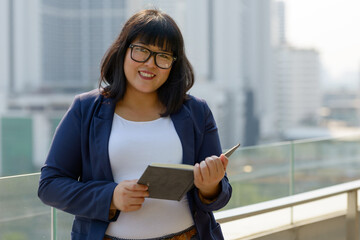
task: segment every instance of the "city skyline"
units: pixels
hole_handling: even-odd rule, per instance
[[[297,46],[288,39],[287,2],[271,0],[230,0],[225,4],[218,0],[179,1],[158,0],[154,7],[162,10],[173,16],[183,33],[188,58],[194,67],[196,83],[189,93],[206,100],[217,122],[222,148],[228,148],[241,141],[243,147],[274,142],[320,136],[302,130],[306,127],[313,129],[312,133],[318,133],[314,129],[325,129],[327,123],[348,124],[353,127],[359,126],[360,110],[355,104],[358,96],[353,96],[345,103],[336,95],[331,95],[326,106],[323,101],[321,81],[321,51],[315,48]],[[6,136],[6,129],[23,129],[18,137],[25,141],[22,147],[33,147],[17,153],[28,153],[27,159],[32,158],[36,166],[43,162],[55,128],[76,94],[96,87],[101,58],[114,36],[118,34],[118,28],[129,14],[144,8],[151,0],[124,0],[114,11],[110,11],[111,3],[118,4],[117,0],[102,2],[88,0],[81,5],[75,2],[31,0],[19,0],[13,5],[8,1],[0,2],[0,12],[7,17],[0,18],[0,29],[7,34],[0,35],[0,47],[5,54],[0,55],[1,90],[0,119],[4,135],[1,149],[20,141]],[[9,151],[1,157],[0,162],[16,162],[15,157],[24,158]],[[304,134],[291,135],[287,133],[298,129]],[[321,108],[325,108],[327,115],[320,115]],[[329,135],[327,130],[321,137]]]

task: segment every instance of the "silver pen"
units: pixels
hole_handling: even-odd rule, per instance
[[[232,154],[240,145],[240,143],[239,143],[233,147],[223,154],[227,157],[228,159]]]

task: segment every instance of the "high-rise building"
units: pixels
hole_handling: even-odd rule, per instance
[[[246,119],[245,118],[244,74],[244,70],[242,67],[244,63],[243,52],[244,36],[242,33],[244,27],[243,16],[244,9],[242,1],[233,0],[225,2],[214,0],[210,3],[213,3],[211,20],[212,27],[210,40],[212,55],[212,61],[210,62],[209,69],[212,75],[212,80],[217,86],[213,91],[212,95],[222,94],[222,102],[219,102],[217,109],[219,113],[219,129],[223,147],[228,148],[240,141],[244,146],[246,139],[244,128]]]
[[[41,40],[40,36],[41,29],[40,4],[39,0],[28,1],[20,0],[13,1],[8,0],[6,1],[1,1],[5,8],[6,12],[4,20],[5,24],[4,28],[6,32],[3,36],[5,39],[5,44],[2,49],[5,49],[7,62],[6,66],[7,76],[5,80],[7,83],[6,92],[10,93],[14,93],[34,91],[41,83]]]
[[[118,34],[126,18],[125,12],[126,8],[126,0],[108,0],[104,1],[90,0],[76,1],[50,0],[41,0],[41,21],[42,63],[42,87],[53,89],[90,89],[95,87],[100,75],[100,62],[102,57],[107,49]]]
[[[271,72],[273,59],[271,41],[271,23],[272,17],[271,13],[272,1],[254,0],[243,0],[242,21],[243,28],[241,33],[243,41],[242,44],[242,64],[241,64],[244,89],[243,93],[246,97],[244,106],[246,114],[244,114],[245,125],[244,127],[247,133],[245,135],[245,145],[254,145],[258,143],[260,138],[268,134],[272,127],[270,123],[272,120],[271,104],[273,95],[272,88],[272,76]]]
[[[319,123],[319,113],[321,105],[320,67],[320,59],[319,54],[316,49],[305,49],[292,47],[286,40],[285,24],[286,20],[285,11],[286,7],[285,2],[281,1],[273,4],[273,9],[272,42],[274,59],[272,69],[272,76],[273,80],[272,93],[273,99],[270,107],[272,115],[272,121],[270,121],[272,127],[268,134],[271,138],[282,140],[285,135],[290,131],[305,127],[317,127]],[[306,133],[301,135],[306,138]]]
[[[286,34],[286,7],[284,2],[282,1],[275,1],[277,2],[273,2],[271,9],[272,13],[271,26],[272,32],[271,37],[272,35],[272,41],[271,39],[272,46],[279,46],[283,45],[287,43]]]
[[[276,108],[275,112],[277,116],[277,129],[279,133],[283,133],[289,129],[304,126],[314,126],[318,125],[319,119],[319,112],[321,105],[320,74],[320,64],[319,55],[317,51],[313,49],[299,49],[285,46],[277,49],[276,54],[277,57],[275,83]]]
[[[106,0],[102,1],[92,0],[66,1],[60,0],[6,0],[0,2],[0,30],[6,34],[0,34],[0,46],[2,54],[0,56],[0,72],[2,77],[0,81],[0,151],[0,174],[14,174],[28,172],[34,170],[34,166],[40,166],[44,161],[54,129],[71,102],[75,93],[97,87],[101,59],[107,49],[119,33],[126,18],[126,0]],[[23,169],[15,167],[20,164]],[[14,172],[17,168],[20,172]]]
[[[126,0],[106,0],[102,1],[92,0],[71,1],[53,0],[33,0],[29,1],[23,0],[0,1],[6,11],[1,15],[4,19],[2,29],[6,29],[7,33],[0,40],[7,52],[6,56],[8,64],[5,69],[8,73],[8,90],[14,93],[64,92],[73,92],[93,88],[98,81],[100,61],[106,50],[119,32],[126,18]]]
[[[10,30],[9,21],[8,23],[9,15],[9,1],[0,1],[0,30],[2,34],[0,34],[0,50],[1,54],[0,55],[0,114],[6,111],[6,99],[7,93],[9,86],[10,73],[9,68],[9,54],[10,56],[9,47],[8,48],[10,39],[8,37]]]

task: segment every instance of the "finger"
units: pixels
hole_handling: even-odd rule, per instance
[[[130,181],[132,182],[128,182],[128,184],[124,187],[129,191],[146,191],[148,190],[148,186],[143,184],[138,184],[136,180],[136,182]]]
[[[223,175],[225,171],[225,169],[223,163],[220,158],[217,158],[216,161],[215,161],[218,172],[216,172],[220,175]]]
[[[142,206],[142,204],[136,204],[132,205],[128,205],[123,207],[121,211],[124,212],[128,212],[135,211],[139,210]]]
[[[218,157],[214,156],[211,157],[207,158],[206,157],[205,161],[208,167],[209,172],[210,176],[218,173],[219,171],[217,164]]]
[[[122,199],[126,202],[131,201],[132,198],[144,198],[149,196],[149,192],[146,190],[135,190],[138,189],[136,186],[133,186],[137,184],[132,184],[126,183],[126,186],[119,186],[120,189],[118,190],[116,194]],[[144,187],[147,188],[147,186]]]
[[[142,205],[144,203],[145,199],[144,197],[132,197],[129,199],[129,203],[127,204],[132,205]]]
[[[227,169],[228,163],[228,158],[223,154],[221,154],[220,157],[221,160],[225,170]]]
[[[125,190],[127,191],[124,191],[122,195],[120,195],[124,198],[122,199],[129,199],[131,202],[131,199],[140,198],[144,198],[149,197],[149,192],[147,191],[131,191]]]
[[[194,179],[195,181],[199,181],[202,182],[203,180],[203,178],[201,174],[200,165],[199,163],[196,163],[194,167]]]
[[[200,169],[203,180],[203,181],[207,181],[205,180],[209,179],[210,173],[208,167],[206,163],[206,161],[201,161],[200,164]]]
[[[147,191],[129,191],[128,193],[128,197],[133,198],[145,198],[149,196],[149,192]]]
[[[121,196],[121,201],[122,209],[128,209],[129,206],[135,206],[135,207],[139,205],[140,206],[144,203],[145,199],[145,197],[141,195],[137,195],[141,193],[137,192],[134,192],[128,191],[130,192],[123,193]]]

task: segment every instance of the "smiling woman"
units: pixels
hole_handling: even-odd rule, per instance
[[[45,164],[42,170],[39,188],[39,198],[45,203],[75,215],[72,233],[72,240],[91,239],[97,240],[108,239],[164,239],[221,240],[223,237],[220,225],[216,222],[212,212],[225,206],[231,197],[232,189],[225,174],[228,160],[221,150],[217,127],[211,111],[205,101],[186,94],[194,82],[193,70],[185,54],[182,34],[173,19],[165,13],[155,10],[144,10],[135,14],[127,21],[118,37],[106,53],[102,62],[99,89],[78,95],[58,127]],[[136,180],[153,161],[168,164],[185,164],[193,166],[194,187],[179,201],[166,200],[149,198],[148,186],[141,184]]]

